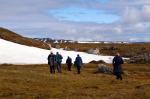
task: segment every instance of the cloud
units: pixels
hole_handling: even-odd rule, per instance
[[[87,22],[102,23],[112,23],[120,19],[119,18],[117,15],[116,15],[109,13],[106,12],[106,11],[94,9],[84,8],[79,7],[79,8],[74,7],[71,7],[67,8],[53,9],[49,10],[49,14],[50,14],[57,18],[57,19],[70,21],[81,22]]]
[[[13,0],[13,2],[10,2],[10,0],[0,0],[0,25],[1,27],[5,27],[17,32],[25,36],[34,37],[49,37],[59,39],[64,38],[62,39],[84,40],[99,40],[112,41],[110,40],[117,41],[128,41],[126,40],[133,41],[150,41],[147,37],[149,37],[150,35],[150,1],[148,0],[108,0],[100,2],[100,0],[93,0],[89,1],[85,0]],[[91,21],[87,21],[86,16],[94,13],[92,12],[95,11],[104,11],[105,14],[110,15],[118,16],[120,20],[116,20],[112,22],[109,21],[114,19],[112,16],[104,19],[110,22],[97,22],[96,18],[102,18],[102,14],[101,12],[99,16],[97,15],[99,14],[93,15],[97,17],[89,17]],[[68,14],[65,15],[66,19],[64,20],[63,20],[59,18],[54,15],[62,13],[63,9],[67,9],[71,8],[77,8],[78,9],[75,15],[73,11],[72,17],[73,15],[76,19],[80,19],[78,21],[74,21],[73,19],[68,20]],[[59,9],[60,9],[60,12],[56,13],[49,13],[49,11],[53,11]],[[87,15],[82,18],[79,18],[79,14],[80,16],[85,15]],[[81,9],[88,10],[85,12]],[[91,11],[91,14],[86,12]],[[60,17],[63,18],[63,16]]]
[[[124,17],[123,21],[130,23],[145,22],[150,21],[149,16],[150,18],[150,5],[145,5],[139,8],[131,7],[126,7],[124,12],[123,13],[123,19]]]

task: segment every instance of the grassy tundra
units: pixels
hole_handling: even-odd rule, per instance
[[[126,74],[123,75],[123,81],[117,81],[113,75],[107,74],[94,74],[95,68],[96,70],[96,65],[92,64],[86,64],[82,70],[81,71],[81,75],[77,75],[75,68],[70,72],[66,70],[66,65],[63,65],[63,73],[49,74],[49,70],[48,65],[1,65],[0,68],[0,99],[54,99],[146,99],[150,98],[150,66],[148,63],[147,65],[143,64],[124,64],[123,67],[126,73]],[[110,66],[112,65],[107,64]]]
[[[76,48],[79,51],[87,52],[88,50],[92,48],[94,49],[98,48],[100,50],[100,54],[107,55],[115,55],[117,51],[118,52],[123,56],[126,57],[131,57],[142,54],[147,53],[145,54],[150,54],[150,43],[135,43],[131,44],[133,43],[129,44],[101,44],[103,43],[96,44],[92,43],[94,44],[86,43],[87,44],[73,43],[74,44],[70,43],[60,43],[58,44],[52,44],[53,47],[57,46],[55,45],[60,45],[61,48],[63,48],[67,47],[68,49],[72,49]]]

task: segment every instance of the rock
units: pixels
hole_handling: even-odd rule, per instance
[[[100,53],[98,48],[94,49],[90,49],[86,52],[88,53],[91,54],[99,55]]]
[[[102,60],[96,61],[94,60],[88,63],[97,64],[104,64],[106,63]]]
[[[130,75],[128,71],[123,71],[123,74],[127,76],[129,76]]]
[[[147,54],[143,54],[131,57],[129,61],[129,63],[150,63],[150,53],[145,53]]]
[[[103,64],[98,64],[98,66],[96,70],[96,73],[111,73],[112,74],[113,73],[113,69],[110,67]]]

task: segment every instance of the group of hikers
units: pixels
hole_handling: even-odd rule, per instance
[[[53,73],[51,74],[55,73],[56,68],[58,72],[61,73],[62,71],[62,65],[61,67],[62,60],[63,58],[61,54],[58,53],[60,52],[56,52],[56,53],[55,55],[52,51],[48,56],[48,63],[50,67],[50,73]],[[80,70],[82,65],[83,65],[82,59],[79,54],[78,54],[75,60],[74,65],[75,65],[77,69],[77,73],[80,74]],[[72,62],[72,58],[68,56],[67,61],[66,59],[67,68],[68,66],[68,71],[71,71],[71,68],[73,63]]]
[[[50,67],[50,73],[55,73],[55,69],[58,69],[56,70],[60,73],[62,72],[62,68],[61,66],[62,60],[63,58],[61,54],[60,55],[58,51],[56,54],[56,56],[52,51],[48,56],[48,63]],[[113,68],[113,73],[116,77],[117,80],[122,80],[122,76],[121,74],[123,73],[121,64],[125,63],[124,62],[122,58],[118,52],[115,57],[114,57],[112,62]],[[79,54],[78,54],[74,62],[74,64],[77,70],[77,73],[80,74],[80,70],[82,65],[83,65],[83,63],[82,59]],[[67,61],[66,59],[67,68],[68,66],[68,71],[71,71],[72,63],[73,65],[71,57],[68,56]]]

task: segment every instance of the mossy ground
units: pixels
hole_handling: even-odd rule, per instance
[[[63,65],[63,71],[62,73],[50,74],[48,65],[1,65],[0,68],[0,99],[146,99],[150,98],[150,65],[148,64],[124,64],[123,67],[126,73],[123,76],[124,79],[122,81],[118,80],[116,80],[114,75],[106,74],[98,73],[100,74],[94,74],[95,68],[96,70],[96,65],[92,64],[86,64],[82,69],[80,75],[76,73],[76,69],[74,67],[71,72],[66,70],[66,65]]]

